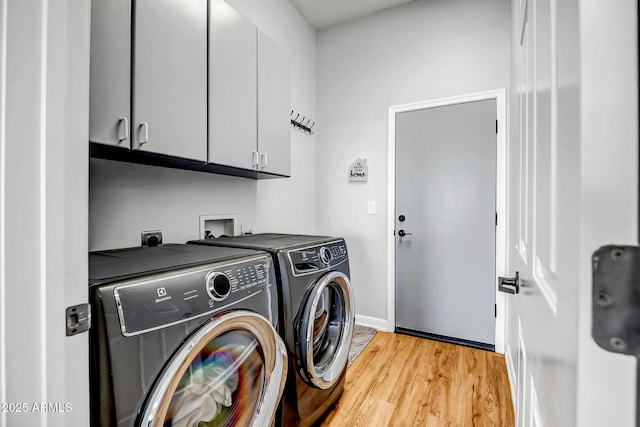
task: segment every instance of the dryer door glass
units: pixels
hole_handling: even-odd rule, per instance
[[[313,386],[324,389],[330,388],[338,381],[346,366],[352,336],[355,313],[353,302],[351,285],[347,276],[342,273],[335,271],[327,274],[319,279],[314,285],[301,315],[298,342],[300,354],[301,370],[306,381]]]
[[[267,320],[255,314],[235,312],[213,320],[195,333],[175,355],[155,386],[140,424],[144,426],[214,427],[221,426],[255,426],[268,424],[275,413],[277,402],[284,386],[286,374],[286,351],[281,341]],[[277,393],[277,399],[272,397],[270,393]]]

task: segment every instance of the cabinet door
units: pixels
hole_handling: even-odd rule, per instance
[[[130,106],[131,26],[131,0],[93,0],[91,7],[91,41],[90,70],[90,141],[105,144],[120,146],[130,148],[129,122],[130,118]]]
[[[258,41],[258,150],[261,154],[260,170],[285,175],[290,175],[290,65],[287,52],[259,30]]]
[[[207,0],[137,0],[135,14],[134,72],[132,148],[146,151],[191,159],[206,161],[207,119]]]
[[[253,169],[258,156],[253,154],[256,150],[257,140],[257,30],[255,25],[222,0],[212,0],[210,11],[209,54],[209,121],[208,162],[248,169]]]

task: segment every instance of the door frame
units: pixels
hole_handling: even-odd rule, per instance
[[[0,427],[17,424],[38,426],[89,425],[89,354],[88,333],[66,336],[66,307],[87,303],[89,155],[88,149],[89,101],[90,2],[81,0],[15,2],[0,0],[0,153],[0,403],[16,403],[17,411],[0,411]],[[40,351],[24,351],[34,347]]]
[[[508,165],[506,88],[494,90],[393,106],[388,108],[388,183],[387,270],[387,330],[391,331],[395,330],[395,293],[396,289],[395,278],[395,197],[396,171],[395,167],[396,155],[396,115],[400,113],[485,100],[496,100],[498,127],[496,153],[496,210],[498,214],[498,223],[496,229],[496,255],[495,264],[496,274],[495,293],[497,308],[497,314],[495,322],[495,352],[504,354],[505,341],[506,303],[505,293],[498,292],[497,277],[506,275],[507,257],[507,234],[509,218],[507,214],[507,196],[508,192],[507,171]]]

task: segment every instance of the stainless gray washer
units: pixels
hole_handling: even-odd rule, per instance
[[[355,318],[354,298],[350,282],[347,246],[343,238],[269,233],[231,237],[225,237],[189,242],[195,244],[245,248],[268,251],[274,259],[279,293],[279,332],[286,343],[289,354],[289,377],[284,397],[280,424],[284,426],[306,426],[315,424],[332,408],[343,392],[348,355]]]
[[[285,383],[287,368],[286,348],[277,333],[277,304],[274,267],[269,253],[246,250],[186,245],[165,245],[151,248],[135,248],[89,253],[90,290],[93,318],[90,339],[91,426],[177,426],[196,425],[200,422],[228,425],[267,426],[274,420]]]

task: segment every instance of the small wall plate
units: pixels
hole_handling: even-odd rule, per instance
[[[200,239],[212,238],[216,238],[222,235],[231,236],[239,235],[237,215],[231,214],[213,214],[211,215],[200,215],[200,224],[199,233]]]
[[[141,234],[141,242],[142,246],[155,246],[159,245],[163,243],[162,234],[162,230],[154,230],[150,231],[143,231]]]

